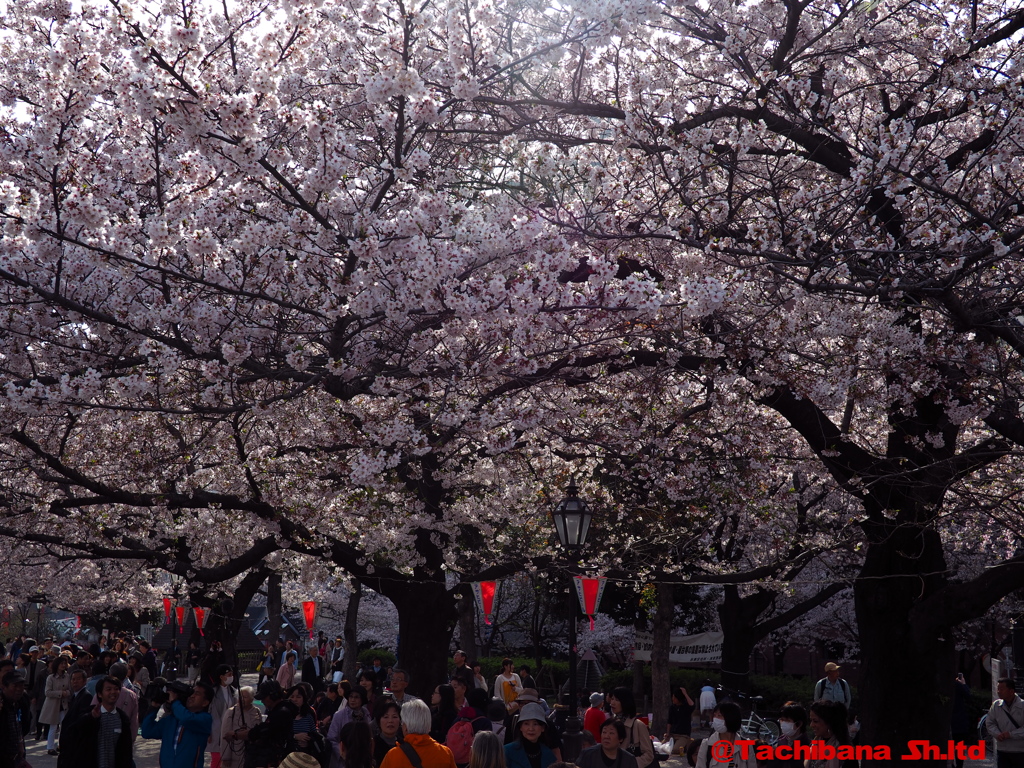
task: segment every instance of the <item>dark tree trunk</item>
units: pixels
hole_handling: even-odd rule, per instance
[[[343,633],[345,652],[343,667],[343,672],[346,678],[355,681],[358,665],[358,614],[362,593],[362,585],[356,580],[352,586],[346,612]]]
[[[652,733],[659,738],[665,732],[671,700],[669,676],[669,654],[671,642],[671,634],[675,603],[673,595],[674,584],[661,583],[656,586],[658,604],[653,624],[653,647],[651,653],[652,691],[652,707],[654,718],[651,729]]]
[[[470,662],[477,659],[479,652],[477,641],[476,622],[476,601],[470,585],[462,585],[462,593],[458,600],[458,610],[459,642],[461,649],[465,651]]]
[[[395,604],[399,614],[398,641],[398,656],[401,667],[410,673],[409,691],[428,701],[435,686],[448,680],[448,653],[454,628],[458,617],[456,596],[448,591],[443,581],[423,581],[403,583],[380,583],[381,592]]]
[[[276,643],[281,636],[282,614],[282,578],[280,574],[274,573],[269,576],[267,582],[267,623],[268,633],[267,640]]]
[[[946,569],[940,538],[934,531],[907,525],[892,529],[885,538],[870,544],[863,569],[854,589],[862,662],[865,673],[855,706],[860,715],[864,743],[890,745],[895,766],[909,741],[925,739],[942,745],[947,740],[955,665],[955,644],[950,633],[934,631],[931,626],[915,625],[913,617],[915,605],[942,589]],[[913,706],[908,706],[904,697],[894,695],[894,691],[913,691]]]
[[[723,639],[721,669],[721,680],[724,687],[745,692],[749,692],[749,660],[754,647],[760,638],[755,633],[753,629],[759,615],[771,605],[774,595],[767,591],[758,592],[741,599],[738,587],[734,585],[727,585],[724,590],[723,600],[718,609],[723,633]]]

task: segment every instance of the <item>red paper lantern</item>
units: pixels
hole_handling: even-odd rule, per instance
[[[163,602],[165,614],[165,623],[170,623],[172,603],[171,598],[163,598]]]
[[[183,633],[183,629],[185,613],[185,608],[182,606],[175,607],[175,611],[179,628],[179,633]]]
[[[476,582],[472,584],[477,603],[478,608],[485,618],[485,624],[490,625],[493,612],[494,602],[498,581],[485,581],[483,582]]]
[[[574,580],[581,607],[590,620],[590,630],[594,629],[594,616],[598,611],[599,605],[607,579],[603,577],[591,578],[576,576]]]
[[[201,636],[204,635],[203,629],[204,627],[205,611],[203,608],[196,606],[193,610],[197,626]]]
[[[311,640],[314,640],[314,626],[316,611],[316,601],[303,601],[302,605],[304,618]]]

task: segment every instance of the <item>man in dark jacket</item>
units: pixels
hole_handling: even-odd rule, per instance
[[[77,669],[70,675],[70,684],[71,696],[68,702],[68,707],[60,730],[58,768],[75,768],[77,764],[77,738],[76,725],[81,718],[92,710],[92,697],[86,688],[87,674],[84,669]]]
[[[309,654],[302,664],[301,671],[301,678],[302,682],[310,684],[313,688],[315,694],[325,690],[324,673],[325,675],[325,666],[323,660],[319,655],[319,651],[316,645],[312,645],[309,649]]]
[[[7,670],[0,679],[0,768],[11,768],[25,755],[24,738],[21,721],[21,701],[25,695],[25,679],[21,674],[13,670]]]
[[[276,765],[295,748],[293,736],[293,724],[298,710],[287,700],[286,695],[281,686],[276,680],[269,680],[264,682],[256,693],[257,698],[264,703],[267,714],[266,720],[253,728],[248,733],[245,752],[245,768],[257,768],[261,766]]]
[[[132,768],[132,750],[131,727],[128,716],[116,706],[121,692],[121,682],[115,677],[109,676],[102,679],[97,685],[98,702],[89,712],[79,718],[75,724],[76,736],[75,765],[84,768]]]

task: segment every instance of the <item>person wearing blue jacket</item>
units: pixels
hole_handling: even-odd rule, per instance
[[[208,684],[199,682],[183,705],[174,689],[168,691],[168,702],[160,709],[153,708],[143,722],[141,728],[142,738],[162,740],[159,760],[160,768],[203,768],[205,751],[212,729],[213,717],[208,711],[214,693]],[[157,721],[157,714],[162,708],[164,716]]]
[[[521,708],[517,725],[519,732],[515,740],[504,747],[507,768],[546,768],[556,761],[555,753],[543,743],[543,737],[547,722],[543,708],[539,704],[530,702]]]

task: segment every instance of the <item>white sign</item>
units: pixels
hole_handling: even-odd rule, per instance
[[[683,664],[721,664],[724,632],[706,632],[693,635],[671,634],[668,662]],[[650,661],[653,647],[653,637],[651,633],[637,631],[635,636],[634,659],[640,661]]]

